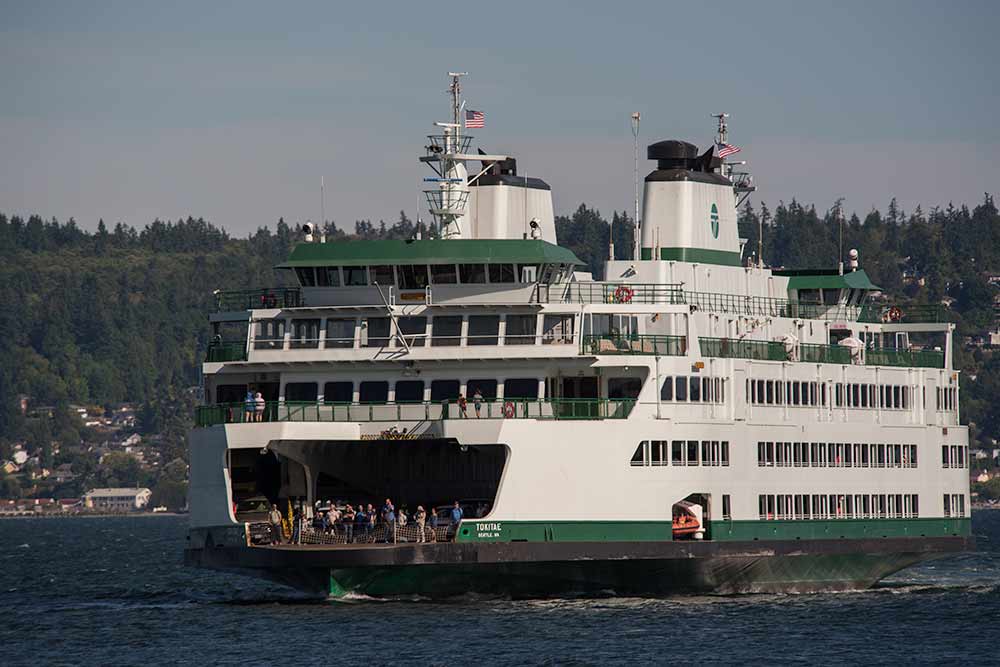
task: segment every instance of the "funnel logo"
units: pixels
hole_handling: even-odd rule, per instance
[[[716,204],[713,203],[711,207],[711,212],[710,219],[711,229],[713,237],[717,239],[719,234],[719,215],[718,210]]]

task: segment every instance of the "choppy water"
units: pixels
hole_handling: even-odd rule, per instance
[[[186,529],[185,519],[174,517],[2,520],[0,530],[0,665],[90,664],[226,664],[269,663],[490,665],[497,664],[539,665],[632,663],[799,664],[1000,664],[1000,510],[973,514],[979,552],[916,566],[870,591],[830,594],[541,601],[468,600],[446,602],[357,600],[348,602],[314,601],[268,582],[183,567],[180,563]]]

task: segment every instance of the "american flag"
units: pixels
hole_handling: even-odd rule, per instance
[[[485,120],[485,115],[482,111],[466,110],[465,121],[465,128],[484,128]]]
[[[717,154],[718,158],[725,158],[733,154],[740,152],[741,148],[737,146],[726,143],[716,144]]]

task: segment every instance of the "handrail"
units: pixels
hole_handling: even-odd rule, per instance
[[[778,361],[788,361],[790,356],[783,343],[771,341],[724,338],[714,338],[700,337],[699,344],[701,354],[708,357]]]
[[[899,367],[945,368],[945,356],[943,351],[937,350],[911,350],[884,348],[877,348],[865,351],[865,359],[866,365],[875,365]]]
[[[259,289],[237,290],[219,290],[214,293],[215,299],[215,310],[218,312],[260,309],[293,308],[302,306],[301,292],[299,288],[263,288]]]
[[[685,356],[687,352],[687,340],[685,336],[671,335],[629,335],[590,334],[581,336],[581,354],[587,354],[681,356]]]
[[[382,422],[437,421],[449,419],[530,419],[585,420],[626,419],[637,402],[633,399],[529,399],[511,398],[480,401],[477,410],[476,401],[468,400],[464,409],[455,401],[400,403],[330,403],[282,401],[266,401],[259,409],[246,402],[198,406],[196,410],[196,425],[200,427],[231,423],[302,421],[300,422]]]
[[[215,340],[210,342],[206,351],[205,362],[218,362],[247,361],[246,340]]]
[[[586,281],[550,285],[547,291],[548,297],[542,300],[540,293],[536,297],[540,303],[574,303],[593,304],[597,303],[618,304],[684,304],[683,291],[680,284],[631,283],[627,282],[593,282]]]
[[[906,306],[866,304],[859,315],[858,321],[866,323],[948,323],[947,309],[939,304],[919,304]]]
[[[808,303],[781,298],[718,293],[684,291],[683,296],[684,302],[703,310],[756,317],[775,317],[829,320],[855,320],[860,310],[859,306],[827,305]]]

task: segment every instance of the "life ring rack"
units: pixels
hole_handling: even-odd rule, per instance
[[[625,285],[619,285],[614,294],[614,299],[616,303],[630,303],[635,294],[634,290]]]

